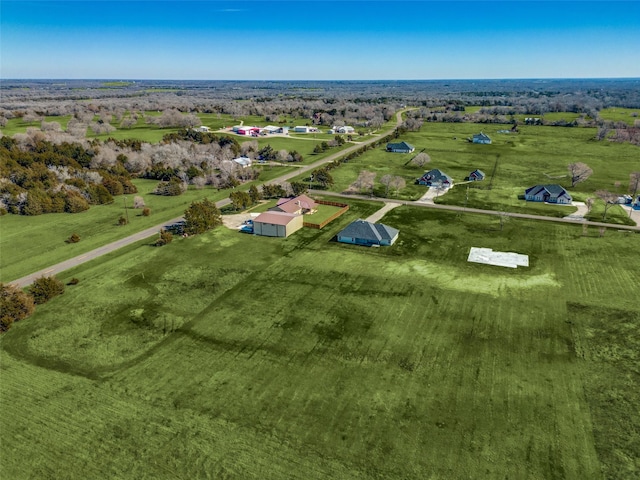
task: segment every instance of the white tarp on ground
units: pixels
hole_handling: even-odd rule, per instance
[[[471,247],[468,260],[470,262],[480,263],[504,267],[515,268],[522,266],[529,267],[529,260],[528,255],[519,254],[511,252],[495,252],[488,248]]]

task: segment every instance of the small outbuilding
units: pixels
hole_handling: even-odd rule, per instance
[[[285,238],[293,233],[303,227],[303,216],[283,212],[269,211],[257,216],[253,221],[253,233],[256,235]]]
[[[401,153],[412,153],[415,149],[415,147],[408,143],[403,141],[399,143],[388,143],[386,147],[386,152]]]
[[[362,219],[358,219],[350,224],[344,229],[337,234],[337,238],[338,242],[360,245],[371,246],[391,246],[397,239],[399,234],[399,230],[383,224],[372,223]]]

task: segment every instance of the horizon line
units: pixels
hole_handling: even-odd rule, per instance
[[[5,81],[31,81],[35,80],[44,81],[178,81],[241,82],[350,82],[384,81],[393,82],[426,81],[480,81],[503,80],[640,80],[640,76],[604,76],[600,77],[506,77],[450,78],[418,78],[396,79],[387,78],[365,79],[338,78],[334,79],[245,79],[238,78],[232,79],[174,78],[138,78],[116,77],[48,77],[0,78],[0,82]]]

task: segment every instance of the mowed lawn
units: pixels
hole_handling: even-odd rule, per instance
[[[286,239],[262,238],[223,229],[154,249],[141,243],[65,273],[64,280],[77,276],[81,282],[0,337],[2,368],[2,473],[8,478],[301,478],[435,478],[632,478],[640,473],[638,338],[640,311],[634,286],[640,281],[639,235],[610,231],[601,239],[594,228],[584,236],[581,227],[511,219],[501,231],[497,218],[400,207],[389,212],[382,222],[402,231],[394,247],[374,249],[334,243],[330,239],[351,220],[371,215],[380,205],[353,202],[351,210],[322,230],[303,229]],[[529,254],[530,267],[516,270],[465,262],[471,246]]]
[[[583,201],[589,197],[595,198],[596,190],[605,189],[622,195],[627,192],[630,173],[638,170],[638,146],[595,140],[596,129],[590,128],[519,126],[520,134],[498,134],[497,130],[512,127],[507,125],[456,123],[425,123],[419,132],[407,132],[396,141],[406,141],[416,148],[413,154],[386,153],[384,146],[371,150],[331,171],[335,184],[330,190],[341,192],[347,190],[363,169],[377,173],[374,190],[377,196],[415,200],[426,192],[427,187],[416,185],[415,181],[426,170],[437,168],[452,176],[456,185],[447,194],[439,197],[437,203],[461,205],[477,208],[557,216],[565,216],[575,212],[575,207],[536,204],[519,199],[526,189],[537,184],[558,183],[569,190],[575,201]],[[584,162],[595,171],[588,180],[572,188],[566,165],[574,162]],[[379,181],[387,174],[402,176],[407,186],[396,193],[392,188],[388,191]],[[494,142],[490,145],[469,144],[466,139],[483,130]],[[465,178],[475,169],[483,170],[488,177],[485,181],[464,185]],[[409,163],[416,154],[423,150],[431,156],[431,162],[422,168]],[[610,218],[625,224],[624,212],[617,206],[610,209]],[[308,180],[308,175],[301,178]]]

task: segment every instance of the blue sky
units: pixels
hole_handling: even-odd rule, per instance
[[[52,1],[0,0],[0,78],[227,79],[268,80],[534,78],[640,77],[640,1],[400,1],[262,0],[258,2],[248,1]]]

